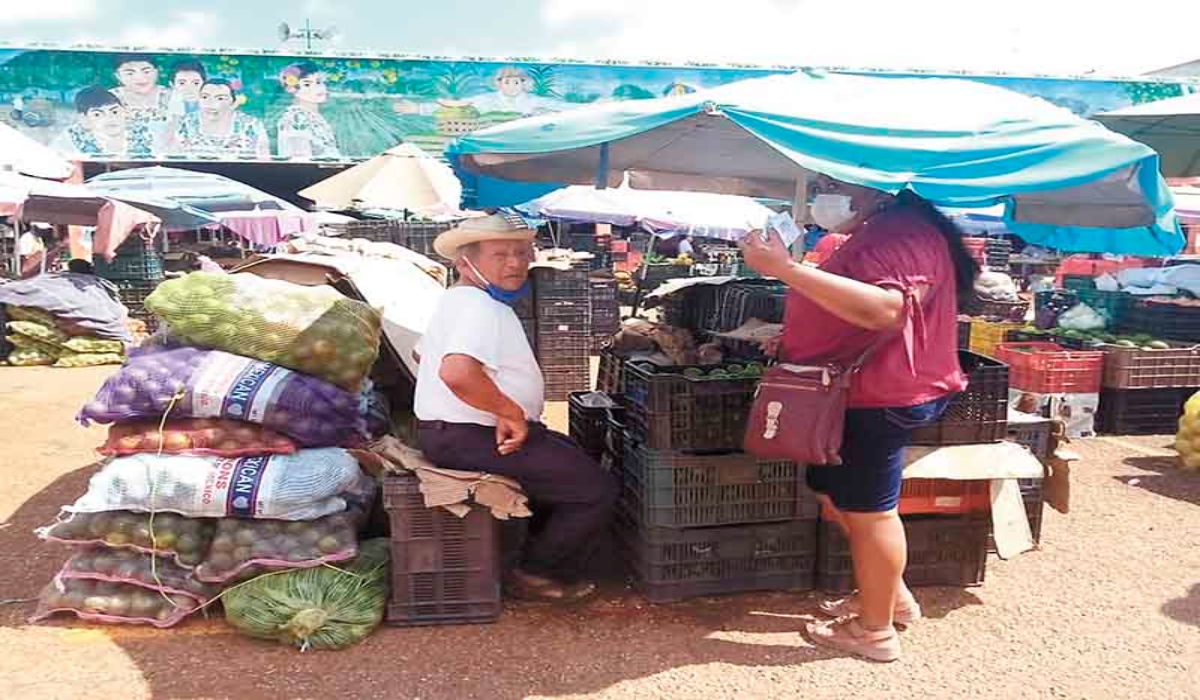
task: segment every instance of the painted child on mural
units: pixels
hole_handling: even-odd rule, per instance
[[[155,143],[152,134],[144,124],[130,119],[128,110],[113,92],[98,86],[90,86],[79,91],[74,100],[77,116],[77,122],[68,127],[52,145],[57,150],[67,155],[83,159],[101,158],[128,159],[152,158],[155,154]]]
[[[123,55],[114,60],[114,74],[119,85],[111,90],[126,108],[130,124],[138,124],[148,129],[154,138],[156,148],[162,145],[167,137],[170,118],[171,90],[159,84],[160,70],[148,57],[137,55]]]
[[[305,62],[291,65],[284,69],[279,76],[280,84],[293,98],[293,104],[284,111],[277,122],[278,132],[277,152],[282,156],[297,159],[341,158],[335,132],[330,124],[320,113],[321,106],[329,100],[329,94],[325,72],[314,64]]]

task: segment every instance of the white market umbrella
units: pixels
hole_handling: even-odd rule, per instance
[[[8,125],[0,124],[0,168],[35,177],[56,180],[68,179],[74,172],[74,165],[50,148],[25,135]]]
[[[1160,154],[1162,174],[1167,177],[1187,177],[1200,175],[1200,93],[1142,104],[1098,115],[1094,117],[1111,130],[1118,132],[1149,146]]]
[[[418,215],[431,218],[460,215],[462,187],[450,167],[412,144],[402,143],[365,162],[345,170],[299,192],[300,196],[313,201],[320,209],[379,209],[411,212]]]

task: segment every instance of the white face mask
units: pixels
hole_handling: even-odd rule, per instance
[[[852,208],[852,201],[850,196],[837,194],[817,194],[810,207],[810,212],[814,223],[827,231],[838,232],[856,216]]]

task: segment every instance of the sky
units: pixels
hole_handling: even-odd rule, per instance
[[[0,16],[0,35],[6,42],[42,41],[161,48],[279,48],[279,22],[302,25],[307,18],[318,28],[337,26],[339,39],[320,45],[331,50],[372,50],[458,56],[520,56],[712,61],[892,69],[912,68],[1017,73],[1132,75],[1199,58],[1200,3],[1195,0],[1142,0],[1135,4],[1098,0],[907,0],[645,0],[271,0],[4,0]]]

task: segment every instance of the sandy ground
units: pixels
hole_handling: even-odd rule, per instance
[[[651,606],[616,584],[604,599],[573,609],[512,604],[496,625],[421,629],[384,629],[348,652],[302,653],[241,637],[217,619],[191,621],[174,630],[87,627],[70,621],[30,627],[23,622],[33,605],[14,602],[0,606],[0,698],[115,698],[391,698],[515,700],[519,698],[806,698],[1156,698],[1200,698],[1200,474],[1179,473],[1162,456],[1166,438],[1097,439],[1077,445],[1085,460],[1075,469],[1075,507],[1069,516],[1047,511],[1043,549],[1006,562],[990,561],[986,585],[972,590],[926,589],[917,592],[931,618],[904,634],[906,658],[894,665],[872,665],[812,647],[796,633],[817,598],[811,595],[776,594],[707,599],[669,606]],[[0,476],[0,599],[34,597],[67,556],[62,548],[39,542],[31,533],[82,492],[103,431],[76,427],[71,416],[112,368],[72,370],[0,369],[0,427],[8,445]]]

